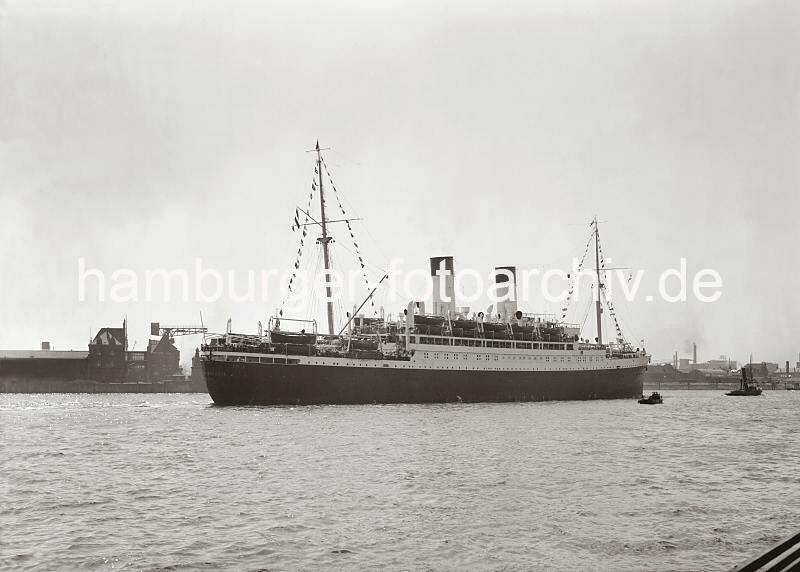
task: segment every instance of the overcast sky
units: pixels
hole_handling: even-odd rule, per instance
[[[77,260],[100,269],[192,268],[196,257],[218,269],[290,268],[298,238],[289,231],[295,205],[305,204],[314,168],[310,149],[319,137],[338,187],[363,222],[353,223],[373,279],[392,256],[405,259],[408,267],[426,268],[429,255],[454,255],[456,270],[514,264],[522,268],[564,266],[583,252],[590,219],[598,215],[606,254],[621,265],[645,271],[641,290],[655,294],[658,273],[687,257],[689,273],[714,267],[723,277],[723,295],[717,303],[617,302],[631,339],[643,339],[655,359],[688,354],[691,341],[697,341],[700,360],[728,354],[739,360],[797,361],[800,350],[800,188],[800,7],[796,2],[692,1],[544,2],[294,2],[0,1],[0,348],[31,348],[48,339],[58,348],[85,348],[90,332],[128,317],[131,338],[143,349],[149,321],[196,324],[201,310],[212,329],[222,330],[229,315],[236,330],[254,331],[280,301],[265,304],[78,301]],[[531,302],[526,311],[558,311],[557,305]],[[185,360],[195,340],[181,343]]]

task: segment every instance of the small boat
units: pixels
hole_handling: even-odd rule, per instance
[[[639,404],[663,404],[663,399],[659,392],[652,392],[650,396],[646,397],[642,396],[638,401]]]
[[[351,350],[377,350],[379,347],[379,342],[377,338],[354,338],[350,340],[350,346]]]
[[[755,386],[748,386],[743,389],[738,389],[728,392],[724,395],[731,396],[757,396],[762,394],[762,388]]]
[[[271,341],[275,344],[282,343],[304,345],[310,345],[316,343],[316,335],[313,333],[307,333],[304,331],[298,333],[296,332],[286,332],[272,331],[270,334]]]
[[[726,393],[727,396],[758,396],[762,394],[762,388],[755,384],[752,377],[752,363],[750,369],[750,378],[748,381],[748,375],[745,367],[741,368],[742,377],[739,388]]]
[[[435,315],[415,314],[413,317],[414,325],[417,326],[427,325],[428,326],[441,326],[445,320],[444,316]]]

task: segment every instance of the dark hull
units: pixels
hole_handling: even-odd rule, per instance
[[[409,403],[496,402],[634,398],[642,395],[642,374],[645,367],[611,370],[534,372],[512,371],[475,371],[420,369],[412,370],[366,367],[264,364],[214,361],[205,361],[204,367],[209,394],[217,405],[301,405],[324,404]]]

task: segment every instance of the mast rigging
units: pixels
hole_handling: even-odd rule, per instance
[[[599,242],[598,223],[596,215],[593,221],[594,228],[595,248],[595,267],[597,279],[596,306],[597,339],[597,344],[602,344],[602,328],[601,321],[602,311],[601,292],[604,286],[601,278],[599,254]]]
[[[324,193],[322,171],[322,162],[321,149],[318,140],[315,149],[317,156],[317,166],[319,186],[321,219],[320,224],[323,236],[316,241],[322,244],[323,256],[323,261],[325,272],[325,282],[327,311],[328,333],[334,335],[334,320],[332,294],[330,282],[330,262],[329,243],[331,238],[327,233]]]

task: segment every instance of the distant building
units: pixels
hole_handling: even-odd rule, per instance
[[[96,381],[121,381],[127,378],[127,364],[126,360],[127,344],[126,322],[123,322],[123,326],[119,328],[104,327],[99,330],[89,345],[88,366],[89,379]]]
[[[132,382],[143,382],[147,380],[146,361],[146,351],[141,350],[139,351],[128,351],[126,355],[127,373],[127,381]]]
[[[23,350],[0,350],[0,378],[41,379],[57,378],[72,379],[85,379],[87,375],[87,366],[88,352],[84,351]]]
[[[173,338],[165,334],[156,340],[150,340],[147,349],[138,351],[128,351],[127,324],[124,320],[121,327],[102,327],[88,345],[88,351],[53,351],[48,343],[43,342],[40,350],[0,350],[0,378],[28,380],[35,379],[89,380],[97,382],[130,383],[161,382],[183,377],[180,368],[180,351],[175,347]]]
[[[762,363],[745,364],[744,367],[750,376],[751,372],[753,378],[763,377],[768,377],[769,375],[778,371],[778,366],[776,363],[760,362]]]
[[[768,362],[761,362],[762,365],[765,366],[770,374],[776,373],[780,370],[780,366],[778,363]]]
[[[719,356],[721,358],[700,363],[694,363],[690,358],[680,358],[678,361],[678,370],[684,372],[698,371],[707,375],[717,375],[726,374],[731,371],[738,369],[738,364],[735,360],[731,360],[724,356]]]
[[[174,340],[170,338],[165,334],[158,340],[150,340],[145,358],[147,377],[148,381],[163,381],[180,372],[180,352],[174,345]]]
[[[740,369],[736,360],[731,360],[726,356],[722,355],[719,359],[713,360],[709,360],[702,365],[708,366],[709,368],[714,367],[723,370],[727,372]]]
[[[696,378],[697,376],[710,377],[723,377],[728,375],[729,371],[726,369],[722,369],[718,367],[709,367],[708,364],[697,364],[693,366],[689,373],[693,374]]]

